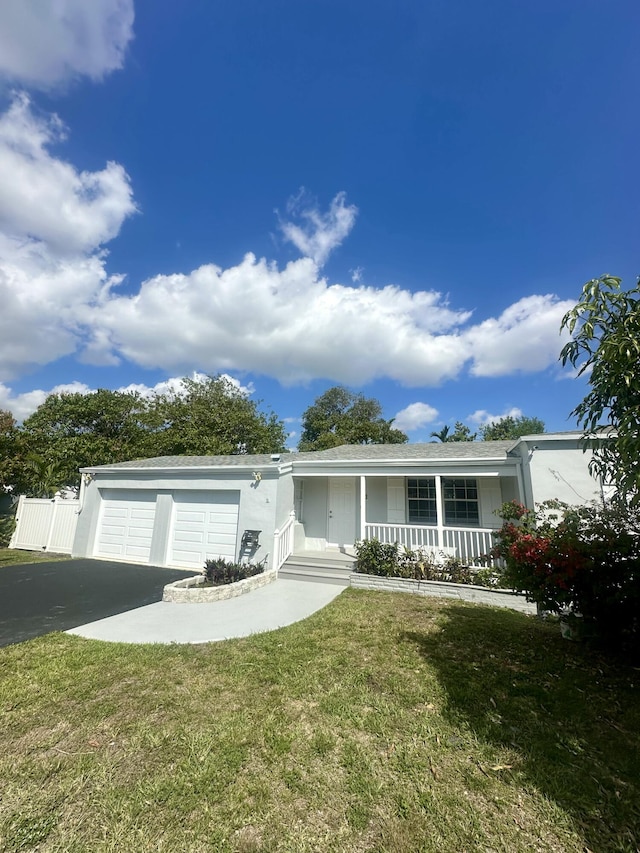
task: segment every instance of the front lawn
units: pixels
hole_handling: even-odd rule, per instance
[[[70,559],[69,555],[64,555],[45,552],[37,552],[14,549],[0,548],[0,567],[8,565],[19,564],[23,563],[27,564],[46,561],[54,561]]]
[[[640,843],[640,671],[606,660],[560,638],[558,628],[512,612],[395,594],[347,590],[329,606],[304,622],[270,634],[204,646],[123,646],[56,634],[0,650],[0,849],[7,851],[162,851],[186,853],[209,851],[392,851],[635,851]]]

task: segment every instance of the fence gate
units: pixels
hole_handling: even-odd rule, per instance
[[[47,499],[26,498],[23,494],[19,499],[16,515],[16,526],[8,547],[18,549],[44,551],[55,553],[71,554],[79,512],[79,501],[59,498]]]

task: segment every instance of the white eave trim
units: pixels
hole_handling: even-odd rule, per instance
[[[292,463],[294,467],[317,466],[328,468],[349,466],[355,469],[362,466],[373,465],[379,465],[395,467],[403,467],[428,464],[430,465],[465,464],[503,463],[511,461],[509,456],[500,456],[498,457],[465,457],[421,459],[380,459],[336,460],[294,460]]]
[[[273,463],[257,465],[233,465],[211,466],[176,466],[170,467],[164,466],[152,467],[148,466],[120,468],[114,467],[86,467],[79,469],[81,473],[91,473],[97,475],[105,474],[112,475],[127,475],[145,473],[151,473],[155,474],[162,473],[170,474],[194,472],[208,472],[213,473],[238,471],[239,472],[269,471],[273,470],[282,473],[283,469]]]

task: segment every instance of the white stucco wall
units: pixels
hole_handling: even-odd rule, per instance
[[[259,560],[268,555],[268,562],[273,558],[273,532],[276,527],[276,514],[278,494],[278,470],[262,471],[262,479],[257,483],[247,471],[227,471],[219,478],[208,472],[186,470],[173,474],[160,474],[137,469],[118,474],[113,473],[97,474],[85,490],[82,508],[79,515],[72,555],[79,557],[93,557],[101,506],[101,489],[124,489],[141,490],[156,496],[156,512],[150,558],[150,564],[163,565],[166,560],[173,502],[171,495],[177,491],[197,491],[213,493],[230,490],[239,492],[238,535],[235,552],[239,554],[240,542],[243,531],[249,529],[261,530],[260,543],[254,558]]]
[[[590,450],[583,452],[576,438],[573,442],[546,440],[523,441],[518,449],[523,458],[523,477],[525,490],[526,504],[532,506],[545,500],[556,499],[574,505],[587,503],[601,498],[600,480],[589,473],[589,462],[592,455]]]

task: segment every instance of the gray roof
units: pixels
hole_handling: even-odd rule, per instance
[[[88,467],[81,470],[94,471],[194,468],[246,467],[254,468],[300,462],[313,463],[384,461],[424,461],[505,459],[515,442],[511,440],[497,441],[398,444],[344,445],[323,451],[282,453],[273,455],[269,454],[245,454],[213,456],[165,456]]]
[[[206,456],[194,456],[180,455],[148,458],[108,464],[99,466],[89,466],[80,470],[93,471],[132,469],[162,469],[185,468],[248,467],[259,467],[267,465],[278,465],[277,461],[272,460],[271,454],[238,454],[234,455]],[[281,459],[288,459],[292,454],[286,453],[284,454],[273,454]]]
[[[338,461],[410,461],[484,459],[506,458],[508,451],[516,444],[514,440],[493,441],[397,444],[343,445],[323,451],[290,454],[293,459],[307,462]]]

